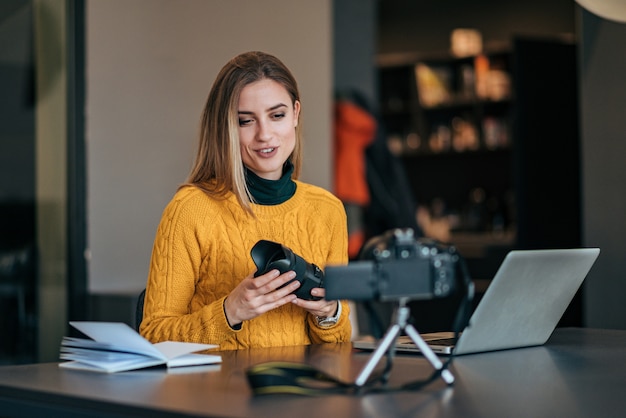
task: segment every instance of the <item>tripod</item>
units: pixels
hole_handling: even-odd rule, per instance
[[[392,358],[395,351],[395,343],[401,331],[405,331],[414,343],[417,345],[421,352],[436,370],[441,370],[441,378],[450,386],[454,381],[454,377],[448,369],[443,369],[443,364],[421,337],[413,325],[409,324],[408,320],[410,316],[410,308],[407,306],[408,298],[401,298],[398,303],[398,306],[394,309],[393,322],[389,328],[378,346],[356,379],[356,385],[362,387],[365,383],[380,360],[386,352]]]

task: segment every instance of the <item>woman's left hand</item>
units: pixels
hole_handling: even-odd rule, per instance
[[[325,289],[321,288],[313,288],[310,295],[323,298],[319,300],[306,300],[298,298],[291,302],[301,307],[312,314],[318,317],[333,317],[337,313],[339,301],[335,300],[328,301],[324,299],[325,295]]]

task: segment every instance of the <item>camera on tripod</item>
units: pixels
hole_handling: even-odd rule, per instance
[[[454,246],[444,245],[435,241],[423,239],[417,240],[411,228],[401,228],[391,230],[380,236],[373,238],[366,243],[361,252],[360,261],[354,261],[344,266],[326,266],[325,273],[326,300],[347,299],[357,301],[375,301],[422,300],[447,297],[453,293],[456,286],[458,265],[460,257]]]

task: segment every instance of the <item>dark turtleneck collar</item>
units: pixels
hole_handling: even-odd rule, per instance
[[[281,178],[277,180],[268,180],[260,177],[246,167],[245,168],[246,182],[249,190],[256,203],[263,205],[277,205],[285,202],[295,194],[296,189],[296,185],[291,176],[295,167],[288,159],[283,166],[283,174]]]

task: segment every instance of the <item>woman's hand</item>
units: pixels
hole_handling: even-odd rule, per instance
[[[301,307],[317,317],[333,317],[337,312],[339,302],[336,300],[328,301],[324,299],[325,295],[325,289],[321,288],[314,288],[310,291],[312,296],[320,297],[323,299],[312,301],[297,298],[293,300],[293,303]]]
[[[224,303],[224,308],[227,319],[231,327],[235,326],[246,320],[254,318],[266,312],[296,300],[296,296],[292,294],[300,285],[299,281],[295,280],[288,285],[278,290],[278,288],[296,277],[296,273],[292,270],[281,275],[278,270],[272,270],[262,275],[255,278],[252,273],[244,279],[230,294],[226,299]]]

